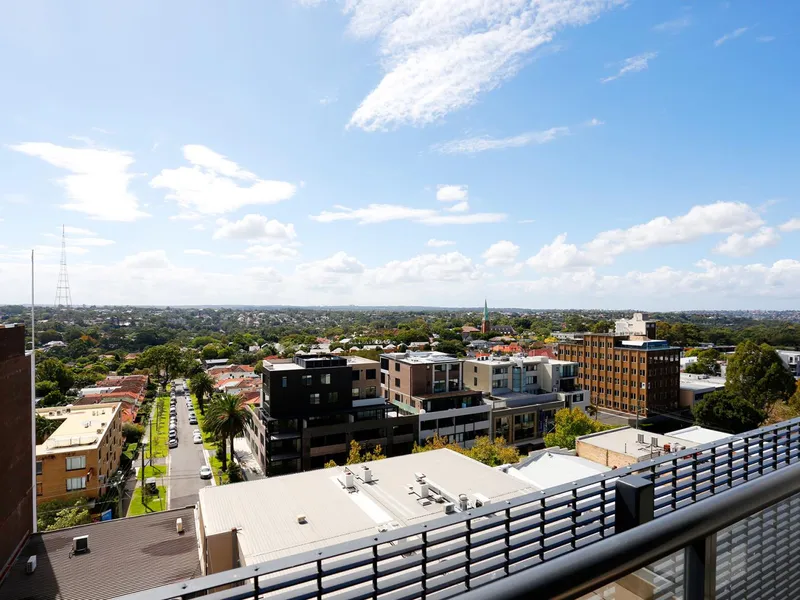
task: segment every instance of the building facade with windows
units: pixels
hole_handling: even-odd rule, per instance
[[[2,402],[3,416],[0,420],[0,436],[7,451],[0,465],[0,472],[4,488],[0,498],[0,574],[4,571],[6,564],[13,559],[24,541],[33,530],[33,465],[31,361],[25,350],[25,327],[21,325],[0,325],[0,402]]]
[[[297,355],[291,362],[265,361],[262,376],[262,395],[258,415],[259,422],[248,431],[248,442],[268,476],[304,471],[323,467],[329,460],[344,465],[352,440],[357,441],[365,450],[380,445],[388,456],[411,452],[418,430],[417,419],[401,417],[394,406],[388,404],[379,393],[378,362],[362,358],[318,355]]]
[[[401,414],[419,417],[419,443],[438,435],[467,448],[471,447],[476,437],[490,435],[490,407],[485,404],[480,391],[465,389],[463,383],[463,361],[449,354],[433,351],[424,352],[387,353],[380,356],[381,388],[385,399],[396,407]]]
[[[584,389],[589,390],[593,401],[598,407],[629,414],[638,414],[642,417],[677,410],[679,402],[680,380],[680,348],[672,347],[665,340],[651,340],[633,336],[610,334],[578,333],[559,343],[559,358],[577,362],[579,366],[579,377],[576,381]]]
[[[114,402],[80,406],[55,407],[36,409],[36,416],[60,423],[57,428],[36,447],[36,484],[37,502],[43,502],[83,497],[89,499],[101,497],[107,490],[112,476],[119,467],[123,444],[121,403]]]
[[[465,360],[463,368],[465,387],[484,393],[484,402],[492,408],[491,437],[502,436],[508,443],[526,449],[530,449],[542,446],[544,435],[552,430],[556,412],[563,408],[580,408],[585,410],[589,403],[589,391],[580,389],[576,381],[578,374],[578,365],[574,362],[550,359],[546,357],[504,356]]]

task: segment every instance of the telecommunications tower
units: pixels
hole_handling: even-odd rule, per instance
[[[58,278],[55,306],[57,308],[63,307],[67,308],[71,308],[72,304],[67,269],[66,254],[65,229],[62,224],[62,242],[60,268]]]

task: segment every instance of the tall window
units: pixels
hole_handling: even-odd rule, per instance
[[[361,371],[353,368],[352,373],[352,381],[356,381],[360,380]]]
[[[301,381],[302,381],[302,385],[307,386],[311,386],[312,384],[312,376],[310,375],[303,375]]]
[[[366,387],[366,397],[368,398],[372,398],[377,396],[377,393],[376,386],[370,386]]]
[[[327,399],[329,403],[334,403],[338,401],[338,392],[330,392],[328,393],[328,397]]]
[[[41,475],[43,470],[43,461],[36,461],[36,473],[37,475]]]
[[[314,393],[310,394],[310,403],[313,404],[318,405],[320,402],[320,394],[318,393]]]
[[[360,389],[356,387],[352,388],[352,398],[354,399],[358,399],[360,395]]]
[[[86,477],[75,477],[73,478],[67,478],[66,483],[66,487],[67,491],[71,491],[80,490],[86,489]]]
[[[66,471],[84,469],[86,466],[86,456],[77,456],[75,457],[66,457]]]
[[[376,379],[377,376],[376,369],[368,369],[367,368],[365,377],[367,380]]]
[[[331,383],[331,378],[330,374],[321,374],[320,377],[320,383],[322,384],[326,384],[326,385]]]
[[[288,385],[288,377],[284,376],[281,379],[281,387],[286,388]]]

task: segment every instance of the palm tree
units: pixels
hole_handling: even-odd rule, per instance
[[[591,403],[586,407],[586,411],[589,416],[593,416],[596,421],[598,417],[598,410],[596,405]]]
[[[214,385],[214,381],[206,372],[200,372],[191,377],[189,384],[191,392],[194,393],[197,398],[201,414],[205,415],[204,397],[208,397],[210,399],[215,389]]]
[[[206,432],[214,434],[220,441],[222,469],[227,470],[226,440],[230,440],[231,455],[233,451],[234,438],[244,435],[246,426],[252,422],[252,414],[241,397],[228,394],[221,394],[214,397],[209,405],[209,411],[205,418],[203,427]]]

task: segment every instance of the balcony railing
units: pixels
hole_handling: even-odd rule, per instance
[[[564,485],[360,539],[127,596],[125,600],[188,599],[211,591],[215,600],[273,597],[284,599],[329,598],[341,594],[350,599],[379,598],[390,592],[393,599],[462,596],[467,600],[482,598],[571,598],[587,594],[680,550],[669,569],[656,565],[647,572],[652,581],[673,578],[672,585],[684,587],[684,599],[693,600],[713,583],[712,558],[732,548],[742,533],[720,531],[732,524],[750,527],[748,517],[770,506],[775,514],[787,515],[784,522],[770,515],[758,529],[758,543],[749,550],[760,565],[747,589],[780,590],[779,595],[721,593],[718,598],[800,597],[800,575],[790,562],[800,556],[800,498],[779,504],[800,490],[800,419],[796,419]],[[721,565],[730,572],[746,572],[756,562],[731,560]],[[785,565],[785,573],[778,574],[773,565]]]

